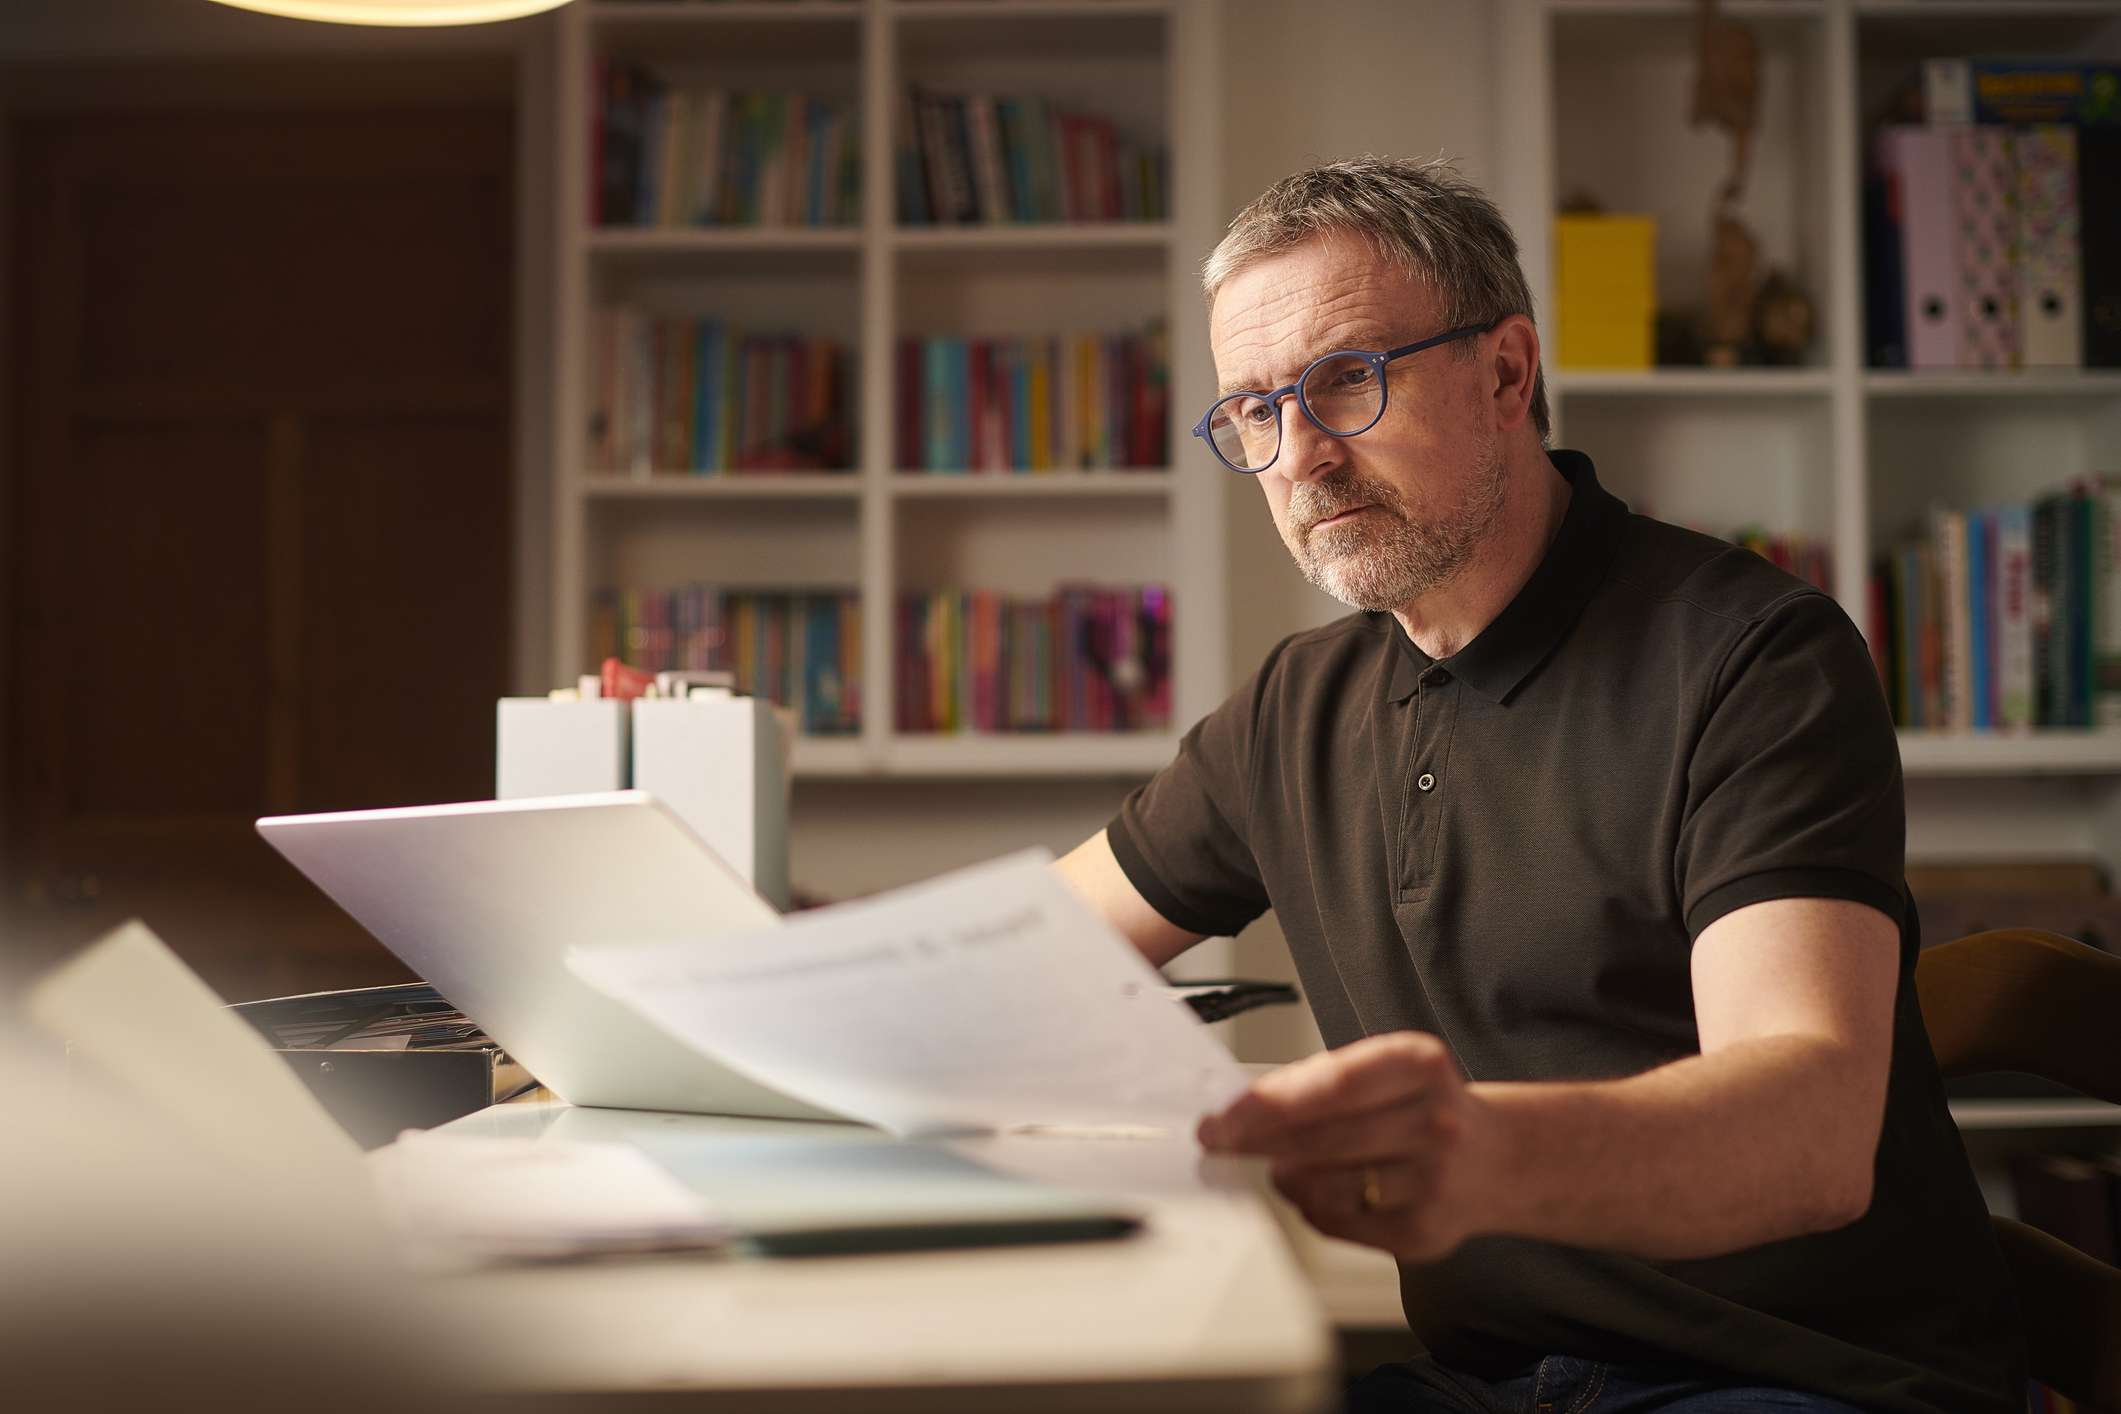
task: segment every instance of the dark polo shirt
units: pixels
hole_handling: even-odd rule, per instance
[[[1587,457],[1556,451],[1552,461],[1574,490],[1562,527],[1527,585],[1489,626],[1450,659],[1430,661],[1387,614],[1357,614],[1281,642],[1246,686],[1187,733],[1174,762],[1128,798],[1108,829],[1116,858],[1142,896],[1177,926],[1231,935],[1272,906],[1327,1045],[1406,1028],[1438,1034],[1473,1081],[1583,1080],[1629,1076],[1699,1052],[1689,973],[1692,941],[1736,908],[1783,896],[1854,899],[1901,925],[1901,969],[1888,1096],[1869,1212],[1851,1225],[1709,1259],[1655,1262],[1520,1238],[1478,1237],[1441,1262],[1401,1265],[1402,1298],[1411,1327],[1442,1363],[1492,1378],[1554,1353],[1675,1368],[1825,1393],[1875,1411],[2019,1414],[2022,1359],[2013,1337],[2015,1300],[1938,1076],[1911,985],[1919,931],[1903,882],[1904,806],[1896,739],[1865,642],[1833,600],[1744,549],[1637,515],[1600,487]]]

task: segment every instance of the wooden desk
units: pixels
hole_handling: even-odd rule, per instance
[[[492,1324],[485,1380],[508,1390],[614,1394],[690,1393],[718,1406],[779,1410],[1000,1410],[1313,1411],[1331,1408],[1338,1392],[1331,1333],[1317,1297],[1250,1176],[1217,1160],[1204,1165],[1190,1141],[992,1136],[949,1141],[943,1147],[984,1164],[1090,1192],[1123,1197],[1147,1216],[1141,1232],[1113,1241],[864,1256],[663,1258],[437,1277]],[[603,1141],[790,1131],[783,1122],[591,1109],[543,1101],[496,1106],[448,1125],[450,1132]]]

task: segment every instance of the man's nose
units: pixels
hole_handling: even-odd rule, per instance
[[[1293,392],[1280,403],[1281,443],[1273,470],[1292,483],[1314,481],[1336,470],[1345,460],[1344,440],[1327,434],[1304,412]]]

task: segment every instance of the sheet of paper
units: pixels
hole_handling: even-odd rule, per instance
[[[868,899],[791,916],[776,928],[701,944],[614,945],[571,950],[568,963],[579,975],[708,1055],[790,1094],[906,1136],[1028,1127],[1142,1126],[1185,1130],[1246,1087],[1247,1073],[1185,1008],[1172,1006],[1162,976],[1062,883],[1043,850],[1013,855]]]
[[[368,1155],[368,1164],[386,1217],[407,1259],[418,1266],[449,1267],[499,1260],[536,1260],[723,1245],[735,1235],[697,1194],[631,1145],[507,1138],[407,1131],[397,1141]]]

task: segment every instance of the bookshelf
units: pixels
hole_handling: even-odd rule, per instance
[[[1168,461],[1187,452],[1187,409],[1213,388],[1193,265],[1220,229],[1213,22],[1195,0],[584,0],[558,14],[554,343],[553,666],[560,679],[588,667],[591,599],[602,585],[662,589],[703,581],[746,590],[845,590],[860,596],[861,733],[797,741],[795,776],[824,783],[1075,780],[1110,797],[1170,759],[1179,731],[1226,693],[1222,482],[1201,466],[1027,474],[914,472],[895,464],[896,350],[902,337],[1000,338],[1122,332],[1161,319],[1169,341]],[[1065,583],[1168,585],[1172,601],[1170,726],[1151,730],[914,734],[895,726],[895,607],[901,593],[981,589],[1039,598]],[[752,474],[610,474],[592,462],[586,430],[599,393],[589,350],[599,310],[617,307],[834,341],[853,351],[855,454],[851,467]],[[593,222],[595,60],[641,64],[671,86],[806,95],[851,104],[859,119],[859,219],[844,225],[634,227]],[[914,225],[900,219],[895,161],[902,94],[914,84],[939,92],[1028,95],[1109,118],[1120,132],[1165,149],[1167,206],[1156,220]]]
[[[2096,469],[2121,446],[2121,369],[1906,372],[1864,366],[1861,159],[1865,120],[1913,60],[1988,53],[2109,58],[2121,53],[2121,8],[2104,0],[1922,0],[1759,0],[1722,7],[1754,30],[1763,58],[1760,121],[1742,213],[1760,241],[1764,263],[1789,269],[1818,306],[1818,334],[1801,368],[1552,370],[1558,437],[1597,450],[1616,491],[1664,518],[1705,525],[1757,523],[1826,540],[1834,565],[1834,593],[1868,634],[1870,560],[1932,502],[1964,506],[2027,496]],[[1504,90],[1524,97],[1498,110],[1500,146],[1516,155],[1499,192],[1521,239],[1540,308],[1553,304],[1551,216],[1566,193],[1591,191],[1612,211],[1650,211],[1659,218],[1659,288],[1665,302],[1683,303],[1704,284],[1708,197],[1728,164],[1728,138],[1684,123],[1693,66],[1693,5],[1659,0],[1509,0],[1497,22]],[[1907,731],[1902,754],[1911,778],[2113,776],[2121,767],[2121,737],[2110,731],[2053,729],[2010,735]],[[1651,144],[1663,155],[1655,164],[1636,159]],[[2110,820],[2098,834],[2121,843]]]
[[[2028,496],[2094,470],[2121,467],[2121,369],[1909,372],[1865,367],[1862,196],[1864,122],[1911,63],[1932,56],[2121,57],[2121,4],[2033,0],[1727,0],[1721,9],[1752,27],[1762,50],[1760,123],[1741,213],[1759,238],[1764,263],[1789,269],[1815,302],[1817,337],[1798,368],[1552,370],[1557,443],[1587,447],[1618,494],[1663,518],[1722,528],[1752,522],[1825,540],[1833,558],[1833,592],[1853,619],[1872,635],[1867,577],[1871,559],[1932,501],[1967,507]],[[1704,283],[1710,196],[1729,162],[1729,138],[1685,124],[1694,62],[1691,0],[1504,0],[1497,17],[1497,148],[1513,155],[1496,192],[1520,238],[1538,309],[1553,309],[1552,217],[1566,194],[1588,188],[1612,211],[1650,211],[1659,217],[1659,303],[1685,303]],[[2016,732],[1903,731],[1911,860],[2096,857],[2121,878],[2121,730],[2042,729]],[[2113,1107],[2046,1101],[1957,1103],[1962,1129],[1985,1131],[1975,1155],[1993,1203],[2009,1204],[1997,1170],[2012,1146],[2038,1142],[2110,1143]]]

